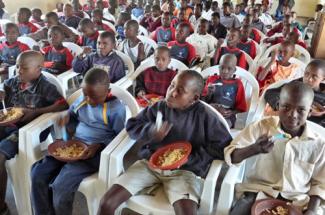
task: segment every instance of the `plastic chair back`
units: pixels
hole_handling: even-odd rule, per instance
[[[19,36],[17,40],[20,42],[25,44],[29,46],[30,49],[33,49],[34,46],[37,46],[38,48],[39,45],[35,40],[29,37],[25,36],[21,36],[20,38]]]
[[[70,42],[63,42],[63,46],[69,49],[72,54],[74,57],[80,55],[83,51],[83,49],[78,45],[74,43]]]

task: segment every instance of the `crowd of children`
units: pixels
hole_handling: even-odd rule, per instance
[[[132,149],[139,159],[118,177],[102,198],[98,210],[98,215],[113,214],[120,205],[144,189],[152,190],[161,183],[165,193],[176,214],[197,214],[205,178],[213,159],[224,160],[230,167],[254,156],[253,163],[254,167],[245,172],[245,180],[236,186],[236,199],[230,211],[230,215],[249,215],[252,206],[258,199],[273,198],[290,202],[306,215],[325,215],[325,142],[316,131],[312,129],[307,119],[325,128],[325,60],[314,59],[304,68],[291,60],[296,54],[296,45],[309,49],[302,36],[303,27],[297,20],[297,15],[289,1],[285,1],[275,16],[271,15],[269,1],[244,1],[235,5],[228,0],[219,5],[218,1],[204,0],[123,0],[117,1],[87,0],[83,6],[79,0],[72,0],[67,3],[56,3],[56,10],[43,14],[42,9],[21,7],[17,11],[17,20],[0,26],[0,34],[3,38],[0,48],[0,98],[7,107],[21,107],[24,115],[17,123],[0,127],[0,215],[8,214],[8,207],[5,201],[7,179],[6,162],[18,153],[19,129],[44,113],[66,111],[56,123],[69,131],[69,138],[83,142],[88,146],[78,162],[62,162],[49,155],[36,162],[31,169],[31,201],[34,214],[71,214],[75,192],[84,178],[98,171],[101,151],[125,128],[129,136],[136,141]],[[146,68],[134,78],[133,95],[140,100],[151,94],[165,98],[147,107],[136,116],[126,120],[126,106],[110,92],[110,83],[116,83],[128,74],[126,64],[120,53],[128,56],[137,70],[147,58],[154,58],[154,65]],[[237,66],[252,73],[259,86],[259,96],[263,95],[266,104],[265,117],[246,125],[234,139],[228,128],[236,128],[238,113],[247,113],[251,105],[246,97],[246,86],[236,74]],[[157,149],[175,141],[186,141],[191,144],[192,150],[186,163],[175,170],[163,171],[152,168],[148,163],[151,156]],[[82,93],[70,106],[42,71],[58,76],[71,69],[80,76]],[[262,60],[257,50],[263,46],[279,45],[267,58]],[[23,36],[33,38],[40,46],[31,47],[18,39]],[[212,66],[218,66],[214,73],[204,79],[197,68],[201,71]],[[170,67],[173,58],[192,69],[182,71],[175,67]],[[0,18],[7,18],[4,3],[0,0]],[[69,42],[80,47],[81,53],[76,53],[64,42]],[[157,42],[157,48],[148,47],[146,37]],[[40,140],[45,140],[51,131],[47,128],[40,136]],[[15,66],[15,77],[9,77],[9,69]],[[147,29],[148,35],[139,38],[142,29]],[[270,86],[284,80],[283,85],[274,88]],[[249,65],[248,58],[255,59],[256,65]],[[273,139],[276,134],[283,134],[283,139]],[[157,123],[158,115],[162,115],[161,124]]]

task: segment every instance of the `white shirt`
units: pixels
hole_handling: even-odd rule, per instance
[[[215,50],[215,45],[217,42],[216,38],[209,34],[201,35],[197,33],[194,33],[186,39],[186,43],[187,42],[194,46],[197,55],[199,55],[202,60],[204,59]]]
[[[274,21],[271,15],[267,13],[261,13],[263,14],[259,17],[262,22],[263,22],[265,26],[271,25],[275,22]]]
[[[238,19],[240,23],[242,23],[245,17],[245,15],[241,14],[237,14],[239,15],[235,14]]]

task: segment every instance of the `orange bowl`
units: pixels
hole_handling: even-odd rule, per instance
[[[147,94],[143,96],[148,100],[151,101],[152,104],[156,103],[157,101],[156,102],[151,100],[155,99],[159,99],[159,101],[165,99],[163,98],[165,97],[154,94]],[[150,105],[146,100],[140,97],[136,99],[136,100],[139,105],[139,106],[144,108]]]
[[[80,141],[76,140],[69,140],[65,142],[66,141],[60,140],[56,140],[56,141],[49,145],[48,147],[48,151],[49,155],[57,159],[58,160],[65,162],[71,162],[76,161],[81,159],[81,156],[85,150],[86,150],[87,146],[86,144]],[[65,156],[61,154],[56,150],[58,150],[62,151],[63,150],[67,150],[67,149],[69,146],[71,150],[71,147],[78,147],[79,149],[77,150],[81,152],[79,153],[76,154],[78,155]]]
[[[255,202],[251,209],[251,215],[275,215],[270,211],[275,210],[276,206],[280,206],[288,210],[288,215],[304,215],[298,209],[288,203],[288,202],[276,199],[265,199],[263,200],[259,200]]]
[[[9,107],[11,108],[7,108],[8,114],[6,115],[8,115],[13,111],[17,111],[16,116],[12,118],[8,119],[7,116],[4,115],[3,110],[4,109],[0,110],[0,126],[5,126],[9,125],[14,124],[17,122],[23,117],[24,113],[23,114],[22,108],[14,107]]]
[[[188,142],[184,141],[179,141],[167,145],[160,148],[154,153],[151,156],[149,160],[149,166],[154,169],[166,170],[170,170],[177,169],[188,161],[188,158],[190,154],[192,149],[192,145]],[[182,149],[185,151],[181,158],[172,163],[171,164],[162,166],[161,161],[162,157],[168,152],[171,152],[176,149]]]

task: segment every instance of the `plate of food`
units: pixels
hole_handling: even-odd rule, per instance
[[[11,124],[13,124],[19,121],[23,116],[24,115],[23,110],[22,108],[12,107],[10,108],[6,108],[7,112],[7,114],[5,114],[3,110],[0,110],[0,126],[5,126]]]
[[[165,97],[154,94],[147,94],[143,96],[136,99],[138,104],[139,104],[140,107],[146,107],[150,105],[152,105],[159,101],[163,100],[164,98]]]
[[[276,199],[265,199],[263,200],[259,200],[255,202],[251,209],[251,214],[254,215],[304,215],[298,209],[293,206],[288,202]]]
[[[153,154],[152,155],[149,160],[149,165],[151,168],[165,170],[170,170],[177,169],[188,161],[188,158],[190,154],[192,149],[192,145],[188,142],[184,141],[178,141],[180,142],[175,142],[167,145],[160,148]]]
[[[83,154],[87,147],[88,146],[84,143],[80,141],[76,140],[71,140],[65,141],[61,140],[57,140],[48,146],[48,154],[54,157],[58,160],[65,162],[70,162],[80,160]]]

